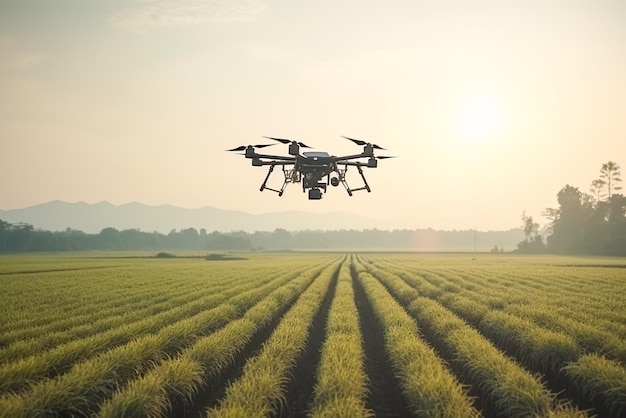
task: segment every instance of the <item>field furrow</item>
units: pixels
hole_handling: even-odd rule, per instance
[[[405,307],[414,318],[418,319],[424,334],[431,343],[458,372],[472,388],[472,394],[477,397],[483,411],[491,415],[502,417],[533,416],[543,416],[582,417],[587,415],[561,402],[557,402],[557,394],[550,392],[538,378],[525,370],[499,350],[472,327],[460,318],[434,300],[418,296],[417,292],[397,276],[377,270],[376,276]]]
[[[464,254],[273,252],[256,251],[217,261],[195,256],[164,259],[95,254],[64,256],[53,254],[0,257],[0,418],[58,416],[118,418],[130,416],[161,417],[213,416],[332,417],[338,416],[539,417],[623,417],[626,410],[626,263],[621,259],[495,254]]]
[[[287,307],[310,285],[320,272],[320,269],[312,269],[279,287],[247,311],[242,317],[231,322],[219,330],[200,339],[177,357],[165,360],[147,373],[116,392],[111,399],[102,405],[98,416],[105,417],[118,417],[129,413],[138,416],[164,416],[171,412],[185,416],[202,411],[216,395],[210,392],[219,392],[221,386],[225,383],[222,375],[236,362],[236,358],[251,348],[246,349],[256,334],[262,333],[269,323],[276,321]],[[180,363],[187,366],[186,371],[181,374],[179,370]]]
[[[362,284],[358,279],[358,273],[363,270],[358,270],[353,262],[351,266],[351,274],[359,321],[359,327],[363,336],[363,342],[365,358],[365,369],[367,377],[367,398],[366,407],[374,412],[376,417],[411,416],[409,404],[407,400],[402,394],[400,383],[389,363],[385,348],[385,336],[380,321],[374,311],[372,306],[369,302]]]
[[[224,416],[253,416],[257,417],[268,416],[279,413],[286,405],[286,392],[290,377],[290,372],[294,367],[306,346],[311,324],[316,313],[330,286],[335,284],[339,264],[335,264],[324,270],[314,283],[307,289],[280,322],[270,338],[264,345],[260,353],[246,363],[242,376],[230,385],[227,390],[224,398],[220,400],[219,404],[207,411],[207,416],[215,417]]]
[[[424,273],[418,265],[398,270],[398,276],[409,285],[395,295],[401,299],[413,292],[412,297],[419,294],[438,301],[445,307],[474,326],[500,350],[506,353],[532,372],[541,373],[556,394],[565,390],[576,395],[571,399],[583,409],[592,408],[602,416],[617,416],[614,411],[623,411],[621,400],[626,386],[623,366],[600,355],[608,353],[612,357],[620,358],[625,341],[605,330],[595,330],[587,337],[578,327],[554,326],[553,322],[574,325],[575,321],[550,311],[551,304],[560,299],[557,295],[549,299],[540,293],[535,301],[531,292],[526,293],[510,287],[498,288],[503,279],[479,280],[480,286],[467,291],[460,290],[458,276],[446,277],[444,266],[437,275],[430,272]],[[574,372],[564,373],[570,365],[576,365],[579,358],[587,353],[594,358],[601,358],[613,372],[593,374],[586,373],[577,374],[574,381]],[[394,268],[384,263],[377,264],[368,260],[367,267],[381,277],[388,277]],[[603,291],[614,291],[624,285],[622,280],[603,287]],[[530,305],[538,307],[534,315],[519,315],[520,311],[530,312]],[[594,387],[593,396],[591,390],[582,391],[582,387],[587,388]],[[600,337],[590,342],[593,335]],[[611,397],[599,394],[612,393]],[[582,299],[586,299],[584,295],[578,295]],[[575,366],[569,370],[579,370]],[[621,307],[616,311],[624,312]],[[494,285],[497,291],[489,287]],[[621,381],[615,378],[621,376]]]
[[[17,416],[27,416],[45,411],[56,414],[75,414],[77,409],[84,411],[93,411],[102,400],[118,386],[139,373],[143,374],[163,358],[175,355],[201,337],[225,325],[239,316],[263,297],[292,279],[292,274],[271,281],[265,285],[239,293],[227,302],[180,321],[168,324],[157,333],[140,337],[126,344],[107,351],[88,360],[77,363],[66,373],[56,378],[41,381],[21,395],[7,395],[0,398],[0,410],[20,411]]]
[[[335,295],[331,305],[326,326],[326,337],[321,352],[321,358],[315,374],[316,380],[313,399],[309,407],[309,415],[318,418],[325,417],[348,416],[357,418],[373,416],[373,411],[366,408],[367,388],[367,381],[364,364],[365,356],[362,345],[362,336],[359,326],[359,316],[355,302],[350,267],[348,260],[340,267]]]
[[[378,280],[365,271],[360,271],[357,278],[362,284],[366,294],[379,320],[384,332],[386,353],[396,376],[399,380],[403,395],[406,399],[412,414],[416,416],[462,417],[471,417],[480,415],[467,395],[465,390],[452,374],[438,355],[421,337],[415,322],[389,293]]]
[[[264,284],[264,279],[258,283],[252,280],[247,283],[238,284],[222,292],[215,294],[209,294],[197,300],[192,300],[163,313],[151,316],[139,321],[126,324],[111,331],[99,334],[91,337],[74,340],[69,343],[58,346],[51,350],[3,365],[0,369],[0,392],[21,390],[36,381],[62,374],[79,361],[82,361],[146,335],[158,333],[164,328],[171,327],[189,327],[191,322],[202,324],[206,319],[207,311],[224,303],[253,288]],[[278,286],[291,279],[293,272],[275,280],[270,286]],[[230,302],[236,305],[236,300]]]

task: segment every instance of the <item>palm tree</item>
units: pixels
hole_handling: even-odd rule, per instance
[[[615,183],[622,182],[620,168],[618,164],[612,161],[603,164],[600,173],[600,179],[604,181],[607,186],[608,194],[608,199],[610,199],[613,191],[621,190],[623,188]]]

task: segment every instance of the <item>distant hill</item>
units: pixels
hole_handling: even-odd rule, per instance
[[[26,208],[10,210],[0,210],[0,219],[10,223],[27,223],[44,230],[61,231],[70,228],[89,233],[99,233],[103,228],[112,227],[119,230],[136,229],[147,232],[157,231],[166,234],[174,229],[180,230],[193,227],[199,230],[203,228],[209,232],[216,231],[224,232],[239,231],[253,232],[258,231],[272,231],[279,227],[290,231],[309,230],[326,230],[387,228],[384,221],[369,218],[342,212],[320,214],[300,211],[288,211],[255,215],[241,211],[225,210],[209,206],[196,209],[188,209],[169,205],[151,206],[139,203],[131,203],[120,205],[114,205],[105,201],[93,204],[83,202],[69,203],[58,200]]]

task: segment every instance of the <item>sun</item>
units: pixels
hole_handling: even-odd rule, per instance
[[[466,141],[471,142],[481,141],[489,138],[495,133],[501,129],[503,122],[502,107],[498,100],[493,97],[487,96],[471,96],[464,102],[460,113],[459,128],[461,137]]]

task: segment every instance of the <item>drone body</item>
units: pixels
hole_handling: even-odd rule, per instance
[[[270,146],[275,144],[250,145],[238,147],[227,151],[245,151],[245,157],[252,160],[252,166],[269,166],[269,170],[261,187],[261,191],[268,190],[276,192],[281,197],[289,183],[301,183],[303,191],[308,190],[308,196],[310,200],[320,200],[326,191],[328,185],[337,186],[342,183],[350,197],[355,191],[364,190],[372,192],[365,178],[362,168],[377,168],[378,159],[393,158],[393,157],[374,156],[374,149],[384,149],[377,145],[355,139],[344,137],[359,145],[363,146],[363,151],[358,154],[337,157],[322,151],[306,151],[300,152],[300,148],[311,148],[301,142],[281,138],[265,137],[289,145],[288,156],[266,154],[258,153],[255,149]],[[356,167],[364,183],[362,187],[351,189],[346,180],[346,172],[350,166]],[[281,166],[285,181],[280,189],[274,189],[267,186],[267,182],[276,166]]]

